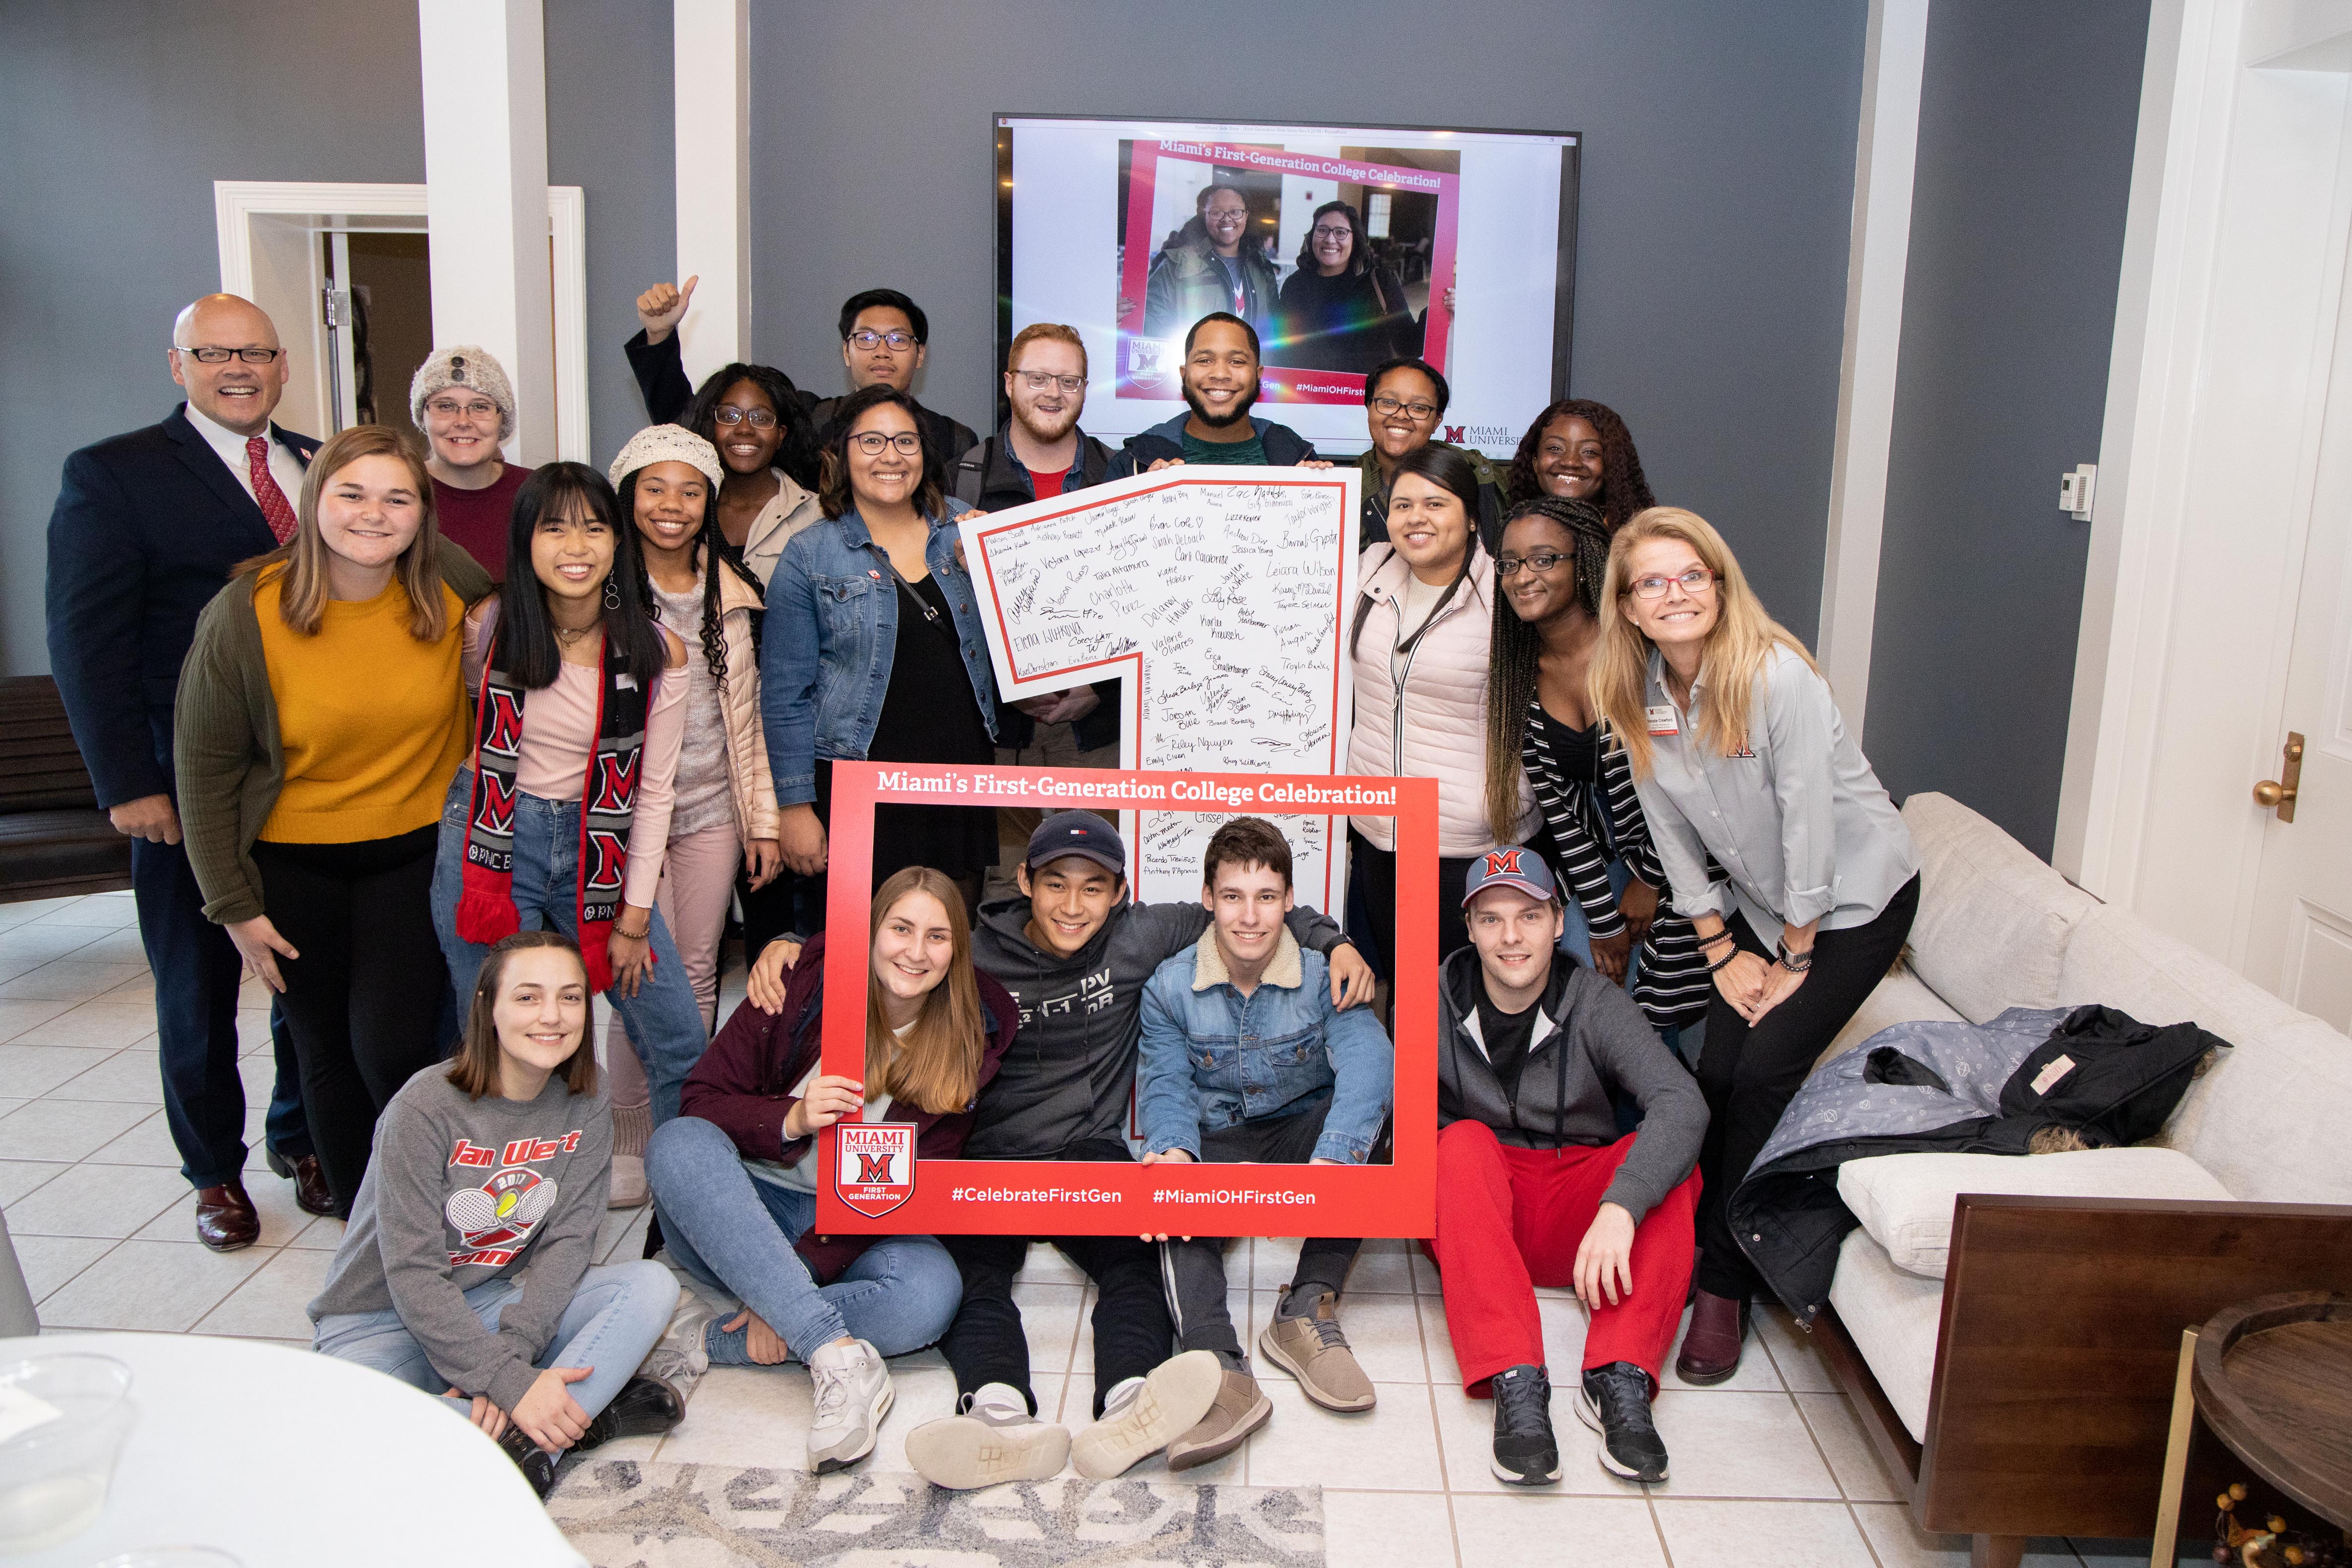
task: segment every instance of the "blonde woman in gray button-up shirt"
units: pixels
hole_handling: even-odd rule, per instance
[[[1678,911],[1692,918],[1717,984],[1697,1072],[1711,1111],[1702,1170],[1696,1306],[1676,1371],[1688,1383],[1721,1383],[1737,1370],[1755,1276],[1725,1221],[1727,1204],[1812,1065],[1897,957],[1916,909],[1918,858],[1905,823],[1843,725],[1829,687],[1801,643],[1764,612],[1719,533],[1691,511],[1656,507],[1634,516],[1612,539],[1604,591],[1608,612],[1591,668],[1592,698],[1629,754],[1639,795]],[[1709,883],[1707,854],[1729,873],[1728,883]]]

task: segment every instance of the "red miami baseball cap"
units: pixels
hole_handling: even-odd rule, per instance
[[[1069,810],[1046,817],[1034,832],[1029,841],[1025,864],[1034,870],[1063,857],[1076,856],[1093,861],[1124,879],[1128,856],[1121,835],[1101,816],[1085,810]]]
[[[1493,887],[1509,887],[1539,900],[1550,900],[1559,897],[1558,885],[1542,855],[1527,847],[1503,847],[1489,851],[1475,859],[1466,879],[1463,907],[1466,909],[1481,891]]]

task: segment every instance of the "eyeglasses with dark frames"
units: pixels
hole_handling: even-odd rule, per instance
[[[878,347],[886,345],[894,352],[904,353],[917,346],[918,341],[910,331],[878,332],[869,328],[849,333],[845,341],[862,351],[872,352]]]
[[[1518,557],[1506,555],[1496,558],[1496,570],[1498,576],[1508,577],[1516,574],[1523,566],[1538,574],[1549,573],[1561,563],[1572,559],[1569,554],[1558,552],[1544,552]]]
[[[868,457],[878,456],[887,447],[893,447],[902,455],[912,457],[920,454],[921,441],[919,435],[914,432],[900,432],[894,434],[869,431],[851,435],[848,442]]]
[[[175,352],[192,356],[203,364],[224,364],[233,357],[252,364],[269,364],[287,352],[283,348],[199,346],[175,346]]]
[[[766,429],[773,427],[778,422],[776,415],[772,410],[764,408],[744,409],[730,405],[721,405],[713,410],[713,417],[719,426],[731,426],[746,423],[755,429]]]

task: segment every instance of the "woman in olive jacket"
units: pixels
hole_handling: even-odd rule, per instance
[[[243,563],[201,616],[177,692],[174,770],[187,854],[211,920],[226,928],[249,968],[283,998],[310,1126],[339,1216],[347,1217],[364,1175],[378,1113],[408,1078],[437,1058],[442,964],[427,901],[443,798],[467,742],[466,700],[457,667],[463,611],[491,589],[486,572],[435,529],[432,485],[413,440],[383,425],[355,426],[325,443],[305,476],[294,536],[277,551]]]

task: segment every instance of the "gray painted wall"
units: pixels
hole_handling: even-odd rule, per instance
[[[643,403],[620,346],[638,330],[633,300],[651,282],[669,278],[677,264],[671,6],[642,0],[552,0],[543,8],[550,184],[583,186],[586,210],[586,271],[593,461],[601,468],[646,422]]]
[[[0,361],[13,369],[0,384],[0,648],[11,675],[47,669],[42,603],[47,524],[66,454],[89,442],[162,418],[180,398],[165,363],[172,317],[187,300],[219,286],[212,181],[222,179],[419,182],[424,178],[416,16],[413,6],[350,0],[8,0],[0,15]]]
[[[925,399],[977,427],[993,408],[992,111],[1197,115],[1551,129],[1586,133],[1571,388],[1625,415],[1660,500],[1690,505],[1725,529],[1774,612],[1808,638],[1816,626],[1837,395],[1865,0],[1730,6],[1701,0],[1461,0],[1435,27],[1427,5],[1388,0],[1314,8],[1230,0],[1143,5],[1129,0],[901,0],[884,7],[762,0],[751,19],[755,345],[799,382],[830,393],[842,387],[834,321],[840,300],[863,286],[898,286],[922,303],[933,325]]]
[[[1866,730],[1867,752],[1891,791],[1944,790],[1987,815],[2040,856],[2050,853],[2054,829],[2090,529],[2056,508],[2060,472],[2098,456],[2148,16],[2147,0],[1970,0],[1934,5],[1930,17]]]

